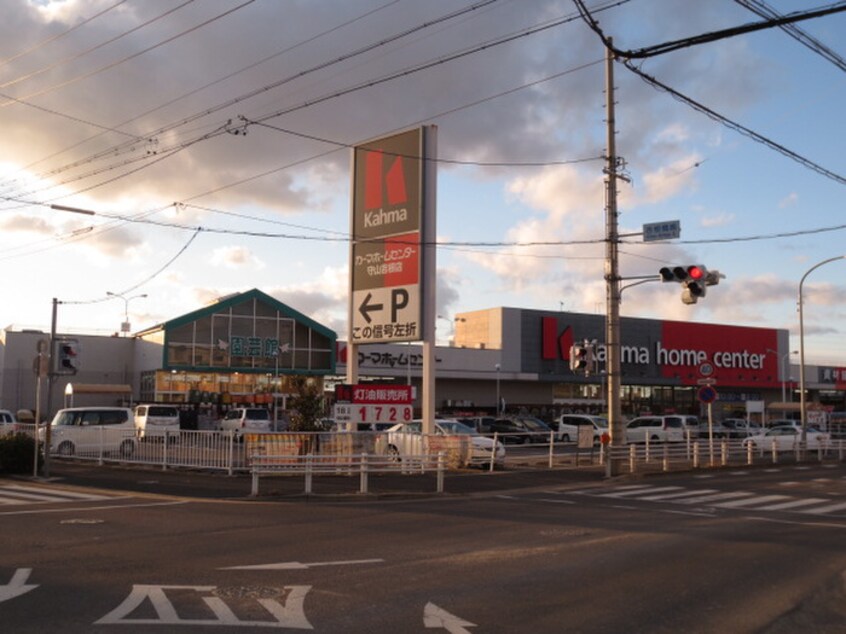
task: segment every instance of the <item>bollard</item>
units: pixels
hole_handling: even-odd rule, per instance
[[[165,471],[167,470],[168,456],[169,436],[170,432],[169,430],[165,430],[163,441],[162,462],[162,470]]]
[[[444,472],[445,468],[444,451],[438,452],[437,465],[437,493],[444,493]]]
[[[554,431],[550,431],[550,436],[549,440],[550,444],[549,451],[548,464],[548,468],[552,469],[554,465]]]
[[[495,468],[495,457],[496,449],[498,441],[498,432],[494,432],[493,439],[493,447],[491,453],[491,458],[489,468],[489,472],[493,472]]]
[[[777,455],[777,444],[776,439],[772,439],[772,451],[771,449],[772,456],[772,462],[773,464],[777,464],[778,460]]]
[[[697,470],[700,466],[700,446],[698,441],[693,442],[693,468]]]
[[[312,454],[308,454],[306,457],[305,474],[305,495],[312,495]]]
[[[754,461],[754,457],[753,454],[754,450],[752,442],[747,442],[747,463],[748,465],[752,465]]]
[[[669,447],[667,443],[665,443],[663,449],[663,453],[662,468],[664,472],[669,471]]]
[[[644,462],[648,463],[650,460],[650,439],[648,434],[646,434],[645,439],[645,443]]]
[[[607,445],[601,442],[600,447],[599,458],[599,462],[600,466],[604,465],[605,463],[606,453],[606,449]]]
[[[630,473],[636,473],[636,452],[637,450],[636,445],[633,444],[629,446],[629,453]]]
[[[721,443],[721,465],[725,467],[728,463],[728,444],[727,440],[723,439]]]
[[[360,488],[359,493],[364,494],[368,494],[368,454],[362,452],[360,462]]]
[[[251,496],[256,497],[259,492],[259,475],[255,467],[252,472],[252,477]]]

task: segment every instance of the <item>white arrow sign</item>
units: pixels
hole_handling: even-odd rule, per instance
[[[300,570],[323,566],[350,565],[357,565],[371,563],[383,563],[384,559],[366,559],[362,560],[337,561],[304,563],[298,562],[289,562],[229,567],[220,569],[224,570]]]
[[[429,602],[424,608],[424,628],[444,629],[451,634],[471,634],[465,627],[476,627],[476,624],[462,619],[446,611],[433,603]]]
[[[26,585],[26,581],[32,571],[31,567],[26,569],[17,569],[9,583],[4,586],[0,585],[0,602],[2,602],[22,595],[38,587],[37,584]]]

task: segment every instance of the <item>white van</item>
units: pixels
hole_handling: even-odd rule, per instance
[[[66,456],[84,455],[93,456],[116,452],[125,458],[133,455],[137,447],[137,439],[133,412],[130,408],[112,407],[78,407],[58,410],[51,423],[51,452]]]
[[[227,412],[223,419],[218,422],[218,428],[222,431],[235,431],[236,437],[241,438],[242,434],[247,433],[262,433],[271,431],[271,419],[269,410],[264,408],[234,408]]]
[[[179,410],[175,406],[158,404],[137,405],[134,412],[135,424],[140,439],[163,439],[169,431],[175,440],[178,435],[180,424]]]
[[[678,415],[665,415],[663,416],[643,416],[632,419],[627,425],[625,431],[626,443],[665,442],[681,442],[685,440],[685,417]]]

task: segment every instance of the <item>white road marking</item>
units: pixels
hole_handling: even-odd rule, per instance
[[[476,627],[476,624],[465,620],[450,613],[429,601],[425,606],[423,620],[425,629],[444,629],[451,634],[470,634],[466,627]]]
[[[301,570],[317,567],[350,565],[358,565],[374,563],[383,563],[385,559],[365,559],[361,560],[332,561],[324,562],[313,562],[309,563],[291,562],[238,566],[219,568],[221,570]]]
[[[803,506],[809,506],[821,503],[830,502],[830,500],[821,498],[808,498],[804,499],[796,499],[786,502],[759,507],[755,510],[761,511],[762,510],[768,510],[772,511],[777,510],[788,510],[797,508]]]
[[[832,512],[846,509],[846,502],[841,502],[820,508],[812,509],[807,509],[799,512],[809,514],[824,514]]]
[[[19,568],[14,573],[9,583],[5,585],[0,585],[0,603],[5,601],[22,595],[38,587],[39,585],[25,584],[32,570],[31,568]]]
[[[613,498],[632,497],[640,495],[645,492],[642,488],[637,490],[628,490],[620,491],[618,490],[611,493],[602,493],[598,495],[600,497]],[[653,493],[664,491],[680,491],[683,487],[675,486],[668,486],[664,487],[647,487],[648,492]]]
[[[779,495],[767,495],[763,496],[755,496],[751,498],[719,503],[713,505],[722,508],[740,508],[746,506],[750,506],[762,503],[774,502],[778,500],[784,500],[789,499],[789,496]]]
[[[646,496],[637,499],[652,501],[657,501],[672,500],[676,501],[680,498],[691,496],[708,494],[717,492],[717,490],[711,489],[700,489],[698,490],[688,490],[680,492],[667,493],[663,494]]]
[[[753,496],[755,494],[741,491],[739,492],[725,492],[700,496],[679,500],[678,503],[683,504],[691,504],[708,503],[736,498]]]

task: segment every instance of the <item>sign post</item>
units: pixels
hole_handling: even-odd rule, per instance
[[[703,363],[700,367],[700,373],[708,378],[699,379],[697,383],[701,386],[698,391],[698,397],[699,401],[707,404],[708,428],[709,454],[709,463],[712,468],[714,465],[715,460],[713,428],[712,404],[717,399],[718,395],[714,387],[716,383],[716,379],[710,377],[713,372],[713,366],[708,363]]]

